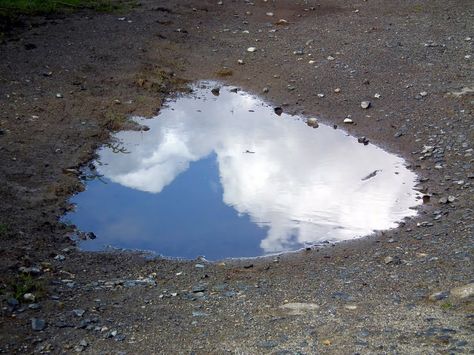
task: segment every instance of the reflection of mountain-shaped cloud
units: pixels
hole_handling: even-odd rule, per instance
[[[220,97],[213,97],[210,93],[200,92],[201,98],[185,97],[169,104],[156,119],[143,122],[151,129],[147,132],[122,132],[117,135],[131,154],[114,154],[111,150],[103,149],[100,154],[101,161],[107,164],[100,167],[100,172],[113,181],[132,188],[158,194],[192,163],[215,152],[218,162],[224,202],[242,214],[248,214],[253,222],[269,227],[267,236],[260,244],[265,253],[292,249],[305,243],[312,243],[324,240],[341,240],[369,234],[374,230],[393,227],[395,222],[406,216],[416,214],[409,207],[416,204],[413,191],[415,175],[403,167],[403,160],[374,147],[358,144],[355,139],[323,125],[315,130],[289,116],[278,117],[257,99],[245,94],[235,94],[222,89]],[[381,170],[376,176],[366,181],[361,179],[375,170]]]

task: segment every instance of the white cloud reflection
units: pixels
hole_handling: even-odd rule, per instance
[[[271,109],[256,98],[244,93],[234,94],[223,88],[219,97],[215,97],[206,89],[195,90],[198,97],[183,97],[169,104],[155,120],[136,119],[151,128],[148,132],[121,132],[116,135],[130,154],[116,154],[107,148],[101,149],[99,172],[111,180],[124,186],[152,193],[159,193],[190,165],[214,152],[217,157],[224,202],[241,214],[248,214],[253,222],[268,227],[267,237],[260,242],[264,253],[278,252],[326,240],[342,240],[370,234],[374,230],[391,228],[404,217],[416,214],[408,208],[417,204],[414,191],[415,175],[403,166],[403,160],[371,145],[364,146],[341,131],[322,125],[317,129],[308,128],[303,122],[287,115],[276,116]],[[375,170],[382,170],[374,177],[363,182],[362,179]]]

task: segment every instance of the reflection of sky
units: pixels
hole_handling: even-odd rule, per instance
[[[136,119],[151,128],[148,132],[121,132],[116,135],[130,154],[117,154],[106,148],[101,150],[99,172],[116,184],[102,185],[101,189],[108,189],[117,184],[122,189],[130,187],[126,201],[116,201],[117,204],[128,204],[144,195],[161,196],[175,185],[180,175],[189,180],[186,186],[188,190],[208,188],[210,194],[214,193],[220,200],[212,199],[214,204],[234,212],[235,218],[255,223],[261,249],[235,255],[236,242],[231,243],[234,249],[220,252],[216,257],[254,255],[283,251],[326,240],[342,240],[370,234],[374,230],[394,227],[396,221],[416,213],[408,208],[416,204],[413,188],[415,175],[403,167],[403,160],[371,145],[365,146],[343,132],[322,125],[317,129],[308,128],[303,122],[287,115],[276,116],[271,108],[252,96],[242,93],[232,93],[223,87],[220,97],[214,97],[208,89],[197,89],[194,97],[183,97],[171,103],[154,120]],[[110,236],[118,230],[133,229],[136,224],[131,220],[123,227],[124,216],[116,216],[118,222],[108,226]],[[213,207],[198,201],[187,201],[183,198],[181,208],[185,204],[187,213]],[[205,229],[208,237],[210,227],[197,220],[189,232],[197,235]],[[190,215],[165,222],[177,229],[183,227]],[[234,237],[248,244],[243,232],[251,233],[240,224],[241,234],[233,230]],[[138,241],[141,237],[138,230],[131,232],[135,239],[133,247],[142,248],[145,243]],[[214,235],[206,245],[209,251],[224,233]],[[168,220],[166,209],[148,218]],[[196,169],[209,180],[199,184],[192,182],[198,179]],[[224,225],[231,220],[211,219],[204,222]],[[365,181],[360,180],[375,170],[381,170],[376,176]],[[93,231],[108,222],[102,221],[89,226]],[[149,205],[147,214],[154,214],[154,205]],[[188,212],[188,203],[195,203]],[[178,191],[176,196],[182,198],[183,193]],[[131,242],[118,241],[122,246]],[[174,256],[184,256],[178,250]],[[170,195],[168,203],[174,199]]]

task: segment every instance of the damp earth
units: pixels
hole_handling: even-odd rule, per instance
[[[123,131],[116,134],[113,143],[100,149],[93,171],[96,178],[87,182],[86,190],[71,199],[77,208],[65,218],[96,238],[80,243],[84,250],[101,250],[106,247],[147,250],[168,257],[194,258],[200,255],[212,260],[233,257],[252,257],[296,250],[318,244],[352,239],[368,235],[376,231],[395,227],[403,218],[416,215],[414,208],[418,203],[415,174],[406,168],[402,159],[366,142],[348,135],[342,130],[316,123],[316,119],[289,115],[266,104],[257,97],[231,87],[220,87],[216,82],[202,82],[193,87],[192,93],[168,102],[159,114],[151,119],[135,117],[136,122],[149,128],[145,131]]]

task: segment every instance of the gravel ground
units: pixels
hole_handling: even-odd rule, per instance
[[[0,252],[2,317],[0,324],[0,352],[12,354],[35,353],[148,354],[157,353],[214,354],[405,354],[474,353],[473,336],[474,317],[472,248],[473,236],[473,141],[473,2],[468,0],[428,1],[374,0],[349,2],[340,0],[302,1],[214,1],[186,0],[177,2],[143,0],[127,14],[98,14],[84,11],[73,15],[23,18],[23,26],[11,28],[0,45]],[[187,82],[208,78],[241,87],[290,113],[317,116],[323,123],[340,125],[348,115],[355,123],[345,129],[403,157],[420,178],[419,190],[431,197],[420,209],[417,217],[403,222],[400,227],[357,240],[269,258],[215,262],[150,259],[138,253],[88,253],[77,250],[70,238],[72,228],[57,221],[70,207],[68,197],[84,188],[76,172],[93,158],[95,149],[109,140],[111,132],[131,127],[127,116],[155,114],[165,98],[187,90]],[[359,107],[364,99],[372,102],[369,110]]]

